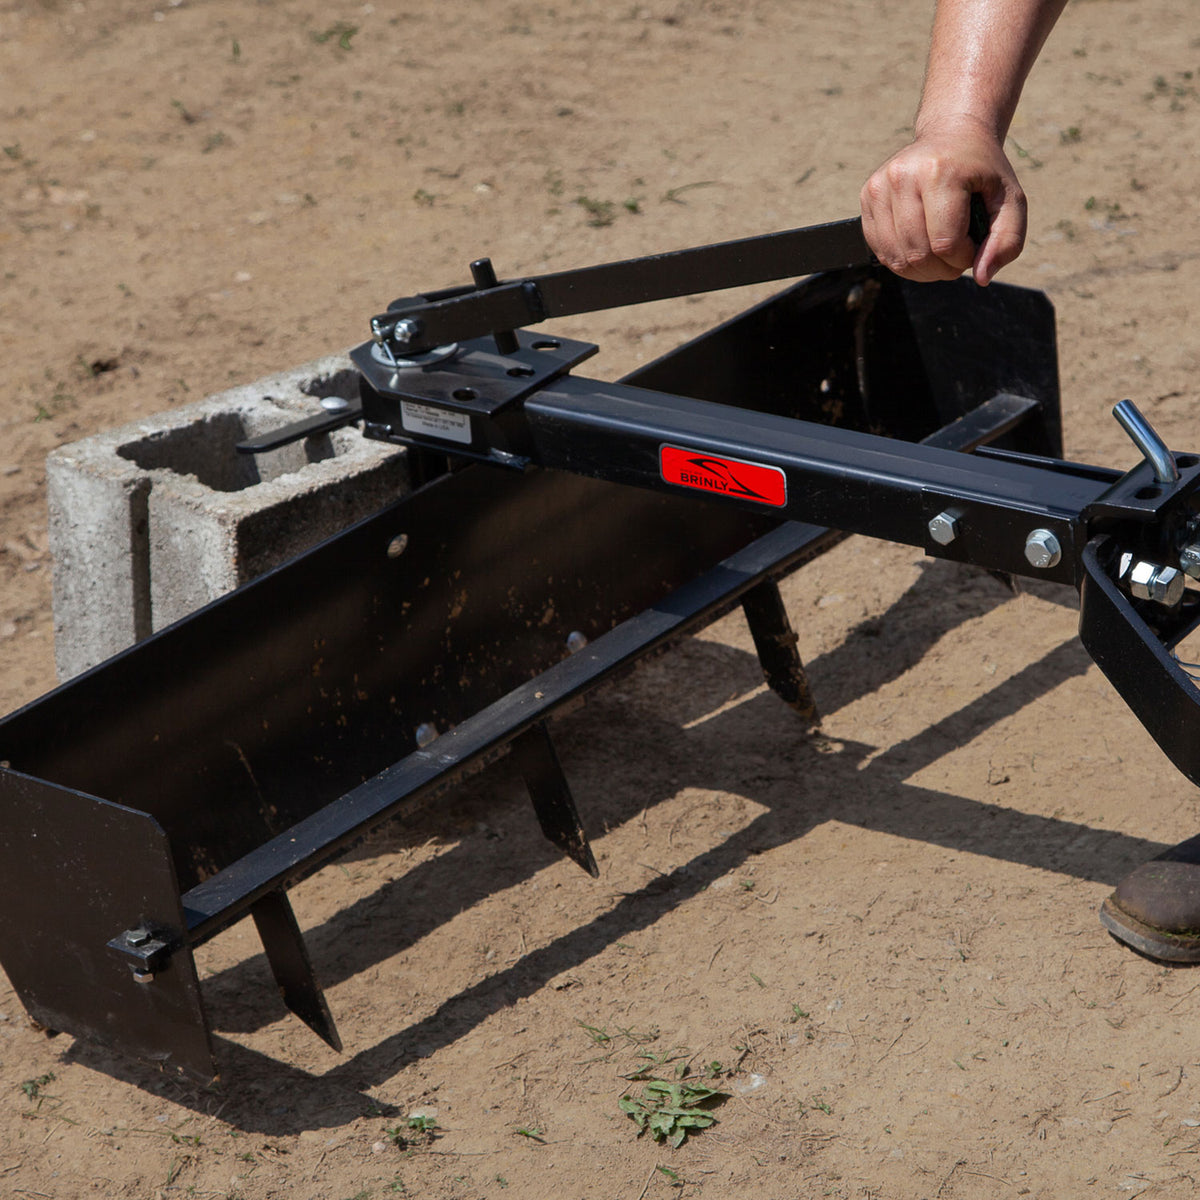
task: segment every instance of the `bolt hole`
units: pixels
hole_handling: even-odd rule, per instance
[[[1175,460],[1178,468],[1183,469],[1187,469],[1196,466],[1200,459],[1195,455],[1185,455],[1177,456]]]
[[[560,348],[561,343],[557,341],[548,339],[544,340],[539,340],[535,341],[531,344],[533,349],[540,350],[554,350]]]
[[[1157,486],[1148,486],[1140,489],[1135,493],[1135,497],[1140,500],[1152,500],[1158,498],[1162,493],[1162,489]]]
[[[475,389],[466,387],[456,389],[452,392],[452,396],[455,400],[464,401],[474,400],[478,394]]]
[[[510,377],[525,378],[533,376],[536,372],[533,368],[526,366],[515,366],[507,369],[507,373]]]

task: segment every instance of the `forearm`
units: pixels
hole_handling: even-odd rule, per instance
[[[1000,142],[1005,137],[1026,78],[1053,25],[1066,4],[1066,0],[939,0],[933,31],[925,85],[915,125],[918,138],[926,129],[953,120],[969,119],[979,123]]]

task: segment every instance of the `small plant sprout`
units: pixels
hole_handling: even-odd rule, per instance
[[[352,49],[351,40],[358,31],[358,27],[339,21],[322,32],[313,32],[309,35],[316,44],[325,44],[336,37],[338,47],[342,50],[348,52]]]
[[[642,1064],[621,1077],[631,1081],[647,1079],[653,1077],[654,1072],[664,1068],[674,1062],[676,1078],[684,1078],[688,1072],[689,1052],[684,1048],[679,1049],[669,1049],[658,1054],[648,1051],[642,1051],[635,1056]]]
[[[514,1134],[542,1144],[546,1144],[546,1138],[542,1130],[536,1127],[528,1127],[522,1126],[514,1130]]]
[[[50,1095],[44,1090],[48,1084],[52,1083],[56,1077],[54,1073],[50,1072],[37,1077],[25,1080],[19,1086],[31,1105],[35,1105],[39,1111],[46,1100],[54,1101],[54,1108],[62,1102],[55,1097]]]
[[[575,198],[575,203],[584,209],[588,216],[587,224],[595,229],[613,225],[617,214],[616,206],[612,201],[602,200],[584,195],[580,195]]]
[[[591,1040],[597,1045],[606,1046],[610,1044],[612,1039],[606,1029],[592,1026],[578,1019],[575,1023],[580,1026]]]
[[[428,1142],[432,1141],[436,1135],[437,1124],[433,1117],[425,1114],[414,1113],[408,1117],[406,1123],[384,1128],[384,1133],[388,1140],[399,1149],[403,1150],[409,1148],[414,1134]]]

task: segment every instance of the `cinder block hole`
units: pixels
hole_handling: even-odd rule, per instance
[[[348,367],[324,376],[319,376],[300,385],[300,391],[307,395],[320,399],[336,397],[355,403],[360,397],[359,374],[355,368]]]
[[[165,469],[184,476],[192,476],[201,484],[216,491],[235,492],[298,470],[310,463],[333,457],[337,451],[327,435],[312,438],[260,455],[240,455],[235,448],[238,442],[282,426],[298,418],[273,409],[264,413],[229,412],[213,414],[189,425],[161,431],[118,447],[117,454],[146,470]]]

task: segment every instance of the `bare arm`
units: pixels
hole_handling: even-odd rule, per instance
[[[922,98],[912,143],[892,156],[863,186],[861,199],[866,237],[879,259],[902,276],[919,280],[951,279],[973,265],[976,281],[986,286],[1000,268],[1017,257],[1023,246],[1026,227],[1026,200],[1002,146],[1026,77],[1067,0],[939,0]],[[991,230],[978,250],[967,235],[970,194],[981,193],[991,217]]]

